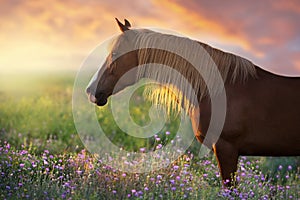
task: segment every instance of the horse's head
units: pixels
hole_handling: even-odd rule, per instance
[[[103,64],[94,76],[87,88],[86,91],[88,95],[91,102],[101,106],[105,105],[109,96],[122,90],[126,87],[135,83],[136,81],[136,71],[131,71],[131,73],[127,73],[130,70],[137,66],[138,62],[137,57],[137,52],[133,50],[134,41],[132,41],[132,35],[135,33],[129,29],[131,25],[126,19],[124,25],[117,19],[116,19],[119,27],[122,33],[114,42],[110,53]],[[126,72],[126,77],[127,78],[121,78]]]

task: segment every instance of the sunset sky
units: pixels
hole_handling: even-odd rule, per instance
[[[128,1],[110,0],[93,1],[89,0],[67,0],[63,1],[55,0],[32,1],[28,0],[0,0],[0,65],[1,71],[51,70],[68,69],[78,69],[84,58],[101,42],[119,31],[114,19],[116,17],[122,20],[126,17],[134,27],[153,27],[173,30],[221,49],[248,58],[256,64],[275,73],[290,75],[300,75],[300,1],[296,0],[274,1],[269,0],[261,1],[246,1],[234,0],[224,1],[180,0],[132,0]]]

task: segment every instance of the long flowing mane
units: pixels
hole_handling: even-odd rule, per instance
[[[167,106],[169,112],[172,109],[181,110],[183,107],[187,112],[195,107],[197,101],[208,95],[208,90],[207,85],[211,85],[212,90],[209,95],[216,95],[222,89],[220,85],[215,82],[218,72],[223,79],[224,83],[229,82],[234,83],[241,82],[245,82],[249,76],[256,77],[256,70],[254,64],[248,60],[239,56],[216,49],[208,45],[188,38],[165,34],[160,33],[145,29],[132,30],[134,34],[135,49],[138,49],[138,58],[140,67],[138,71],[137,80],[144,78],[151,78],[163,84],[157,87],[147,87],[145,94],[150,99],[156,104],[162,104]],[[203,73],[210,78],[205,82],[203,78]],[[157,63],[154,67],[150,67],[151,63]],[[172,49],[173,53],[164,49]],[[169,67],[163,67],[157,66],[159,64]],[[213,65],[219,70],[214,70]],[[195,97],[194,93],[199,96]],[[193,65],[197,62],[197,66]]]

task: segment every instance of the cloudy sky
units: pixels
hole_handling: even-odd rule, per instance
[[[139,0],[122,1],[118,0],[101,0],[96,1],[86,0],[66,0],[62,1],[56,0],[30,1],[16,0],[0,0],[0,69],[14,71],[51,69],[55,70],[62,69],[78,69],[81,63],[91,50],[104,40],[113,35],[120,32],[113,18],[128,19],[134,27],[153,27],[173,30],[226,51],[232,52],[249,59],[259,66],[276,73],[290,75],[300,75],[300,0],[281,0],[248,1],[232,0],[224,1],[208,0],[204,1],[200,0],[147,0],[143,1]]]

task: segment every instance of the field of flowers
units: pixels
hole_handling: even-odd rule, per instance
[[[25,146],[17,150],[5,141],[1,141],[0,152],[0,174],[1,178],[0,189],[0,195],[1,199],[15,199],[19,198],[38,199],[210,199],[214,198],[219,199],[298,199],[299,195],[299,171],[295,170],[291,165],[285,166],[279,165],[275,177],[270,177],[262,172],[262,162],[258,160],[241,157],[239,164],[240,166],[237,178],[239,183],[238,187],[232,190],[221,188],[219,174],[214,158],[208,157],[199,160],[194,158],[193,154],[188,152],[173,163],[167,168],[144,174],[132,173],[124,173],[102,163],[101,159],[97,159],[83,149],[78,153],[73,153],[53,154],[47,150],[39,154],[35,154],[31,147]]]
[[[24,92],[24,94],[5,88],[0,91],[0,199],[151,199],[300,199],[300,173],[299,158],[277,158],[241,157],[239,161],[239,168],[236,177],[238,184],[235,188],[227,189],[222,187],[216,160],[212,154],[202,158],[198,157],[199,144],[195,142],[184,154],[166,168],[146,173],[126,173],[105,164],[102,159],[91,154],[84,148],[76,132],[73,122],[71,107],[71,102],[73,75],[58,75],[37,78],[34,83],[38,82],[38,88],[30,87],[34,92]],[[172,139],[175,127],[171,124],[159,134],[152,138],[145,140],[133,140],[120,131],[110,120],[108,110],[99,110],[99,121],[107,125],[106,131],[109,138],[121,147],[133,151],[142,152],[153,149],[160,148]],[[140,116],[143,110],[133,110],[133,115]],[[119,158],[111,157],[112,161],[118,162]]]

